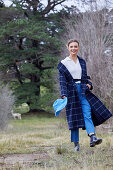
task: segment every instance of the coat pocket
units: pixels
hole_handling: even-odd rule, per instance
[[[89,91],[90,90],[88,86],[86,85],[88,84],[85,84],[86,88],[86,91]]]

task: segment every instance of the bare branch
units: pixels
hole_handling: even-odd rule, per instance
[[[65,24],[66,32],[62,37],[61,35],[61,41],[65,42],[64,43],[68,41],[68,39],[74,38],[79,40],[81,46],[79,55],[87,60],[88,70],[93,81],[94,89],[95,93],[107,106],[112,112],[113,108],[113,102],[111,98],[112,97],[113,97],[113,68],[112,64],[113,62],[113,31],[112,26],[113,28],[113,22],[112,18],[113,12],[111,14],[105,7],[104,9],[95,11],[96,12],[90,11],[80,14],[76,14],[69,18],[71,19],[66,19],[66,18],[63,20]],[[62,52],[61,56],[67,56],[67,50],[63,51]],[[67,48],[62,48],[65,49]]]
[[[48,4],[47,5],[43,11],[42,13],[45,14],[49,13],[50,11],[54,9],[54,7],[66,1],[67,0],[55,0],[51,1],[53,0],[48,0]]]

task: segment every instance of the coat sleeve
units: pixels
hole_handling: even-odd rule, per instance
[[[59,70],[59,81],[60,85],[61,97],[63,96],[67,96],[67,85],[66,78],[64,74],[63,72],[62,74]]]
[[[90,90],[94,89],[93,88],[92,82],[87,79],[87,84],[91,85],[91,86]],[[88,76],[87,75],[87,69],[86,62],[84,60],[85,64],[85,71],[86,69],[85,73],[85,77],[90,77]]]

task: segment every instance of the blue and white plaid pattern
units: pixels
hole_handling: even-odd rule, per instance
[[[68,102],[66,108],[66,115],[69,127],[69,129],[80,128],[84,128],[85,126],[81,105],[79,99],[76,88],[73,78],[67,68],[60,62],[57,67],[59,71],[59,80],[60,84],[61,96],[67,96],[68,100]],[[95,126],[99,125],[105,121],[113,115],[109,112],[109,111],[104,105],[89,89],[86,85],[87,83],[91,85],[92,87],[92,84],[88,79],[85,84],[81,82],[82,95],[85,95],[87,99],[91,106],[92,112],[92,119]],[[87,79],[87,75],[86,62],[82,58],[78,56],[79,61],[82,69],[82,75],[81,79]]]

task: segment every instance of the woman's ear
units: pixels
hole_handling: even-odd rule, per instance
[[[78,50],[80,50],[80,46],[79,45]]]
[[[68,45],[66,44],[67,49],[68,49]]]

